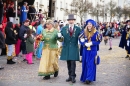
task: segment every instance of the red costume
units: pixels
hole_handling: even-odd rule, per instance
[[[7,22],[6,11],[7,10],[5,6],[4,8],[4,14],[2,23],[6,23]]]

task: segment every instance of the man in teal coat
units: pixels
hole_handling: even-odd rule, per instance
[[[76,82],[75,78],[76,76],[75,72],[76,66],[76,61],[79,61],[79,51],[78,42],[78,38],[80,34],[81,30],[80,27],[79,27],[75,25],[74,24],[74,23],[76,19],[75,20],[74,15],[70,14],[68,17],[68,20],[69,26],[66,26],[62,28],[61,33],[58,33],[58,37],[64,38],[63,39],[63,46],[62,48],[60,60],[65,60],[67,61],[68,73],[69,77],[70,78],[66,79],[66,82],[72,81],[70,82],[74,83]]]

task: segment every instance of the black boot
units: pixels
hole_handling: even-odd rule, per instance
[[[54,77],[57,77],[58,76],[58,72],[57,70],[54,74]]]
[[[112,50],[112,48],[109,48],[109,50]]]
[[[129,58],[129,55],[128,55],[124,58]]]
[[[44,80],[46,80],[50,79],[50,75],[43,77]]]
[[[25,60],[24,58],[23,62],[27,62],[26,58]]]
[[[70,76],[67,80],[66,78],[66,82],[72,81],[72,78]]]
[[[76,82],[75,77],[72,77],[72,83],[75,83]]]
[[[78,61],[81,63],[82,63],[82,60]]]
[[[7,58],[7,64],[14,64],[17,63],[11,60],[13,59],[8,60]]]

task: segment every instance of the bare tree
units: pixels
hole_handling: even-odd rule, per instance
[[[122,13],[125,21],[129,16],[130,19],[130,1],[128,0],[124,0],[124,7],[122,9]]]
[[[112,19],[115,15],[116,17],[116,11],[115,13],[116,6],[116,2],[115,2],[111,0],[111,1],[106,4],[106,8],[107,6],[106,10],[107,9],[110,16],[110,23]]]
[[[130,11],[129,7],[124,7],[122,11],[124,15],[124,20],[126,20],[129,15],[130,18]]]
[[[118,6],[118,7],[115,8],[115,14],[118,18],[119,21],[122,16],[123,14],[123,9],[122,8]]]
[[[91,15],[97,18],[97,21],[99,21],[98,17],[99,19],[99,10],[95,7],[93,7],[91,11]]]
[[[88,1],[90,0],[73,0],[71,4],[71,11],[69,12],[68,13],[72,12],[71,13],[80,17],[80,21],[82,24],[83,18],[88,11],[89,13],[92,8],[92,3]]]
[[[96,17],[97,18],[97,22],[99,22],[99,16],[102,16],[103,18],[103,12],[104,14],[103,10],[103,6],[97,3],[97,5],[96,6],[92,8],[91,13],[91,15]]]

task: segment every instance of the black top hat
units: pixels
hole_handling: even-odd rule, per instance
[[[69,14],[68,17],[67,21],[68,20],[77,20],[75,19],[73,14]]]
[[[126,23],[130,22],[130,20],[127,20]]]

